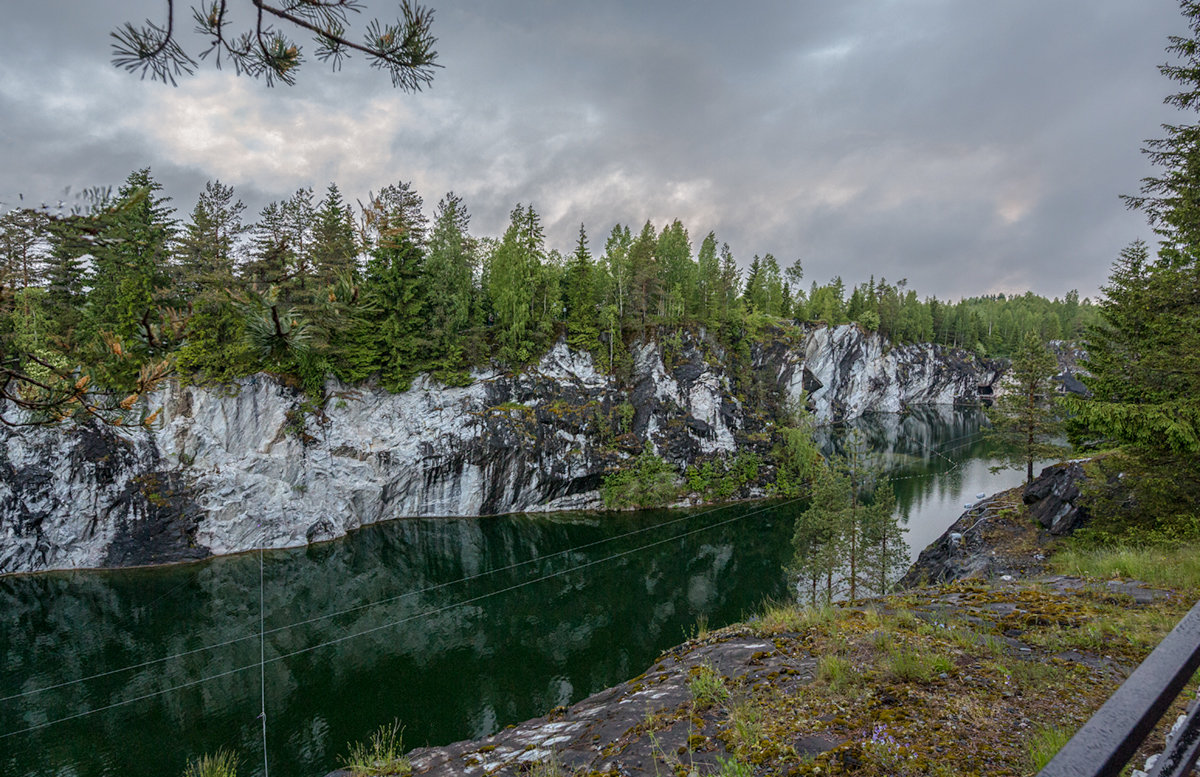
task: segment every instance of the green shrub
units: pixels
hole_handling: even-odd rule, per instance
[[[661,507],[674,501],[679,497],[680,489],[677,475],[671,465],[656,455],[648,442],[640,455],[636,458],[631,466],[606,476],[601,487],[601,493],[605,506],[612,509]]]
[[[760,457],[752,452],[742,452],[731,461],[720,459],[714,459],[697,466],[689,466],[685,472],[685,484],[687,491],[696,494],[705,501],[722,500],[729,499],[748,484],[757,480],[762,461]]]
[[[807,484],[813,477],[821,457],[813,437],[812,423],[805,419],[800,427],[783,427],[778,430],[779,443],[774,452],[777,463],[776,480],[772,487],[772,492],[781,497],[795,497],[804,493]]]
[[[625,402],[615,407],[615,411],[617,419],[617,427],[621,433],[628,433],[632,431],[634,417],[636,413],[634,406],[630,402]]]

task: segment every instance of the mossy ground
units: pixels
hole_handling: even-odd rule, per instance
[[[757,775],[857,774],[862,775],[1015,775],[1035,773],[1035,743],[1078,728],[1187,611],[1200,591],[1173,589],[1142,603],[1101,583],[1051,577],[1045,582],[1018,581],[994,586],[971,582],[916,590],[859,606],[842,605],[818,611],[774,606],[747,627],[773,643],[786,662],[799,664],[820,656],[816,672],[797,683],[726,678],[727,700],[680,710],[692,722],[691,753],[660,753],[664,774],[688,774],[693,753],[721,751],[752,767]],[[745,628],[713,632],[702,641],[717,642]],[[1147,752],[1163,742],[1160,731],[1148,741]],[[674,716],[662,716],[664,728]]]
[[[763,777],[767,775],[1032,775],[1087,720],[1200,598],[1200,549],[1108,553],[1052,552],[1048,539],[1014,498],[999,504],[988,530],[1003,574],[989,581],[967,580],[941,586],[919,586],[881,599],[816,608],[774,603],[746,623],[717,630],[700,629],[691,640],[665,653],[643,676],[480,741],[424,750],[414,761],[415,774],[526,775],[535,764],[553,766],[553,773],[581,777],[615,773],[629,777]],[[1191,697],[1186,692],[1165,716],[1132,762],[1140,765],[1149,754],[1162,750],[1166,730]]]

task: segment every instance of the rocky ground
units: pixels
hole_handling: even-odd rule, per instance
[[[1047,558],[1067,535],[1087,520],[1087,511],[1077,504],[1084,473],[1081,462],[1070,462],[1046,468],[1031,484],[994,494],[970,506],[938,539],[923,550],[900,584],[909,588],[924,584],[939,584],[967,578],[986,579],[1032,578],[1047,569]]]
[[[747,623],[701,635],[663,655],[640,677],[481,740],[410,752],[411,773],[434,775],[614,775],[655,777],[848,774],[877,775],[1033,775],[1039,743],[1060,741],[1087,719],[1189,608],[1198,592],[1152,588],[1130,580],[1088,580],[1052,574],[1045,556],[1069,521],[1080,471],[1076,465],[1050,470],[1032,487],[998,494],[970,510],[923,555],[908,578],[915,586],[881,599],[818,609],[776,606]],[[1146,744],[1150,753],[1163,742],[1161,731]]]

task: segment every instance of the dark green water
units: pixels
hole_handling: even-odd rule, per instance
[[[316,777],[335,767],[349,740],[363,739],[376,725],[399,718],[410,746],[482,736],[637,675],[705,618],[714,627],[754,613],[764,599],[789,595],[784,572],[793,519],[802,504],[757,503],[688,511],[404,520],[368,527],[342,540],[309,548],[265,553],[262,559],[269,757],[271,774]],[[251,554],[168,568],[0,578],[0,776],[60,775],[142,777],[180,775],[189,758],[225,746],[239,752],[242,776],[263,774],[259,666],[259,556]],[[990,475],[977,412],[946,411],[870,418],[856,424],[861,435],[895,475],[901,513],[908,517],[913,554],[941,533],[977,491],[992,491],[1019,482],[1019,473]],[[841,444],[836,432],[824,444]]]

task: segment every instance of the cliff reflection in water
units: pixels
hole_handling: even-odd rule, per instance
[[[974,501],[977,493],[990,493],[1019,484],[1022,477],[1011,471],[991,473],[990,468],[998,462],[996,445],[983,439],[987,419],[980,409],[943,406],[916,406],[903,413],[871,413],[835,427],[821,427],[816,433],[818,444],[824,454],[846,454],[852,444],[865,451],[868,464],[880,468],[892,483],[902,524],[906,526],[911,559],[915,560],[921,550],[936,539],[961,514],[965,503]]]
[[[381,722],[399,718],[408,744],[437,743],[484,735],[642,672],[664,648],[681,641],[702,615],[715,625],[744,617],[767,596],[782,597],[792,516],[760,505],[739,505],[712,512],[405,520],[366,528],[340,542],[264,555],[266,625],[266,638],[269,744],[273,771],[290,775],[320,774],[336,765],[335,757]],[[90,716],[7,738],[0,747],[0,774],[168,775],[181,773],[188,757],[229,745],[242,753],[243,775],[261,771],[258,713],[258,556],[253,554],[167,569],[58,574],[0,579],[1,696],[246,637],[250,640],[0,703],[0,733],[7,733],[245,666],[243,671]],[[321,616],[351,607],[359,608],[329,619]]]
[[[368,527],[332,543],[264,554],[268,743],[272,773],[316,777],[335,767],[349,740],[361,740],[380,724],[399,718],[408,745],[437,744],[484,735],[640,674],[664,650],[682,641],[702,615],[713,627],[743,619],[768,598],[784,598],[793,519],[804,504],[757,503],[685,511],[402,520]],[[254,553],[167,568],[0,577],[0,698],[175,655],[179,657],[32,694],[0,700],[0,736],[142,696],[137,702],[0,739],[0,775],[179,776],[188,759],[224,746],[240,753],[242,776],[262,774],[258,663],[259,557]],[[958,516],[964,498],[1017,483],[1020,474],[989,475],[977,411],[922,409],[900,416],[875,414],[852,425],[893,475],[914,555]],[[843,429],[822,431],[827,452],[842,446]]]

